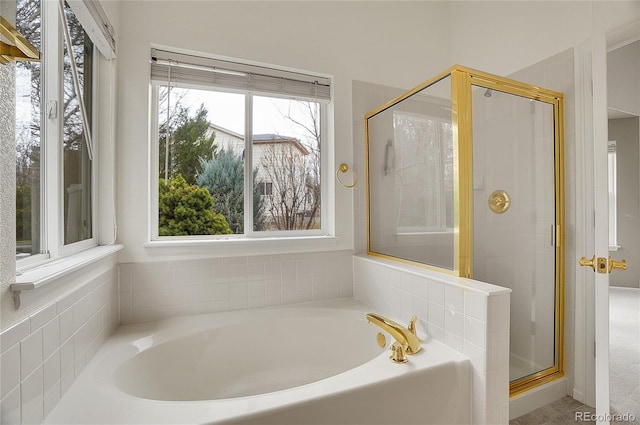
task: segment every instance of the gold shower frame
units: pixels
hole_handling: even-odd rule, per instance
[[[564,300],[565,274],[565,219],[564,150],[564,97],[562,93],[457,65],[455,65],[367,114],[364,119],[365,145],[367,213],[367,253],[372,256],[380,257],[453,275],[473,279],[473,210],[473,152],[471,95],[474,86],[498,91],[550,104],[553,106],[554,121],[555,214],[556,221],[555,232],[555,337],[554,346],[555,350],[554,365],[536,373],[510,382],[510,396],[517,395],[531,388],[554,380],[564,375]],[[369,164],[369,119],[447,77],[451,77],[451,96],[454,154],[454,261],[452,270],[416,262],[373,251],[371,247],[371,191]]]

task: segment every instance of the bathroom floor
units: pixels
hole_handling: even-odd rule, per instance
[[[510,421],[510,425],[559,425],[582,424],[595,424],[595,421],[580,420],[580,415],[576,421],[576,413],[584,412],[588,415],[594,413],[595,409],[585,405],[568,396],[562,398],[517,418]]]
[[[610,392],[611,414],[631,413],[635,415],[635,421],[612,421],[610,425],[640,425],[640,348],[640,294],[640,290],[635,289],[610,287]],[[510,425],[557,425],[580,424],[595,424],[595,422],[582,420],[576,416],[576,412],[585,412],[594,413],[594,409],[567,396],[563,398],[510,421]]]

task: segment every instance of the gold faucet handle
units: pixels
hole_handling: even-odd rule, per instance
[[[401,364],[403,363],[407,363],[408,360],[405,354],[405,347],[403,347],[400,343],[396,342],[391,345],[390,350],[391,348],[391,355],[388,357],[390,358],[392,362]]]
[[[417,336],[416,324],[417,320],[418,319],[416,315],[413,315],[409,323],[408,328],[408,329],[412,334]]]

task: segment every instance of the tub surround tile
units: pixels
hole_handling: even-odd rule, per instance
[[[21,386],[21,408],[22,424],[40,424],[44,418],[43,413],[43,398],[44,394],[43,389],[43,369],[40,365],[31,375],[22,381]]]
[[[217,311],[224,311],[347,297],[353,296],[352,252],[348,251],[328,252],[187,260],[166,261],[147,263],[124,263],[119,265],[120,291],[120,323],[142,322],[162,317]]]
[[[26,379],[42,362],[42,332],[40,328],[37,331],[31,334],[20,343],[20,375],[22,380]]]
[[[4,352],[0,357],[0,399],[3,399],[11,391],[20,384],[20,348],[19,344],[16,344]]]
[[[115,266],[110,270],[91,278],[71,292],[62,295],[51,303],[34,312],[20,322],[0,333],[0,340],[3,351],[0,357],[1,380],[0,403],[1,424],[39,424],[54,407],[69,386],[102,344],[115,329],[119,321],[118,295],[118,274]]]
[[[59,317],[56,316],[46,324],[42,327],[43,349],[43,358],[47,358],[56,350],[60,347]]]
[[[510,290],[482,282],[459,278],[382,259],[362,255],[353,257],[354,296],[380,314],[387,315],[402,323],[407,322],[413,313],[419,317],[419,329],[470,358],[473,370],[472,415],[474,424],[507,424],[509,416],[508,373],[509,329],[509,308]]]
[[[57,313],[56,310],[56,304],[52,303],[36,313],[30,317],[30,326],[31,332],[33,332],[55,317]]]
[[[5,330],[0,334],[0,347],[3,352],[18,343],[22,340],[28,337],[30,333],[30,322],[29,318],[26,318]]]
[[[21,421],[21,415],[20,394],[21,388],[17,385],[7,396],[3,397],[0,401],[0,423],[5,424],[19,424]]]

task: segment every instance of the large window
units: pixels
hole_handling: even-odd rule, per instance
[[[71,7],[66,3],[51,2],[38,0],[17,0],[16,4],[15,25],[17,30],[41,52],[41,60],[33,62],[19,61],[15,62],[16,112],[15,130],[16,150],[16,257],[19,268],[41,260],[71,253],[95,244],[93,210],[93,158],[91,132],[95,100],[94,91],[95,83],[93,70],[98,59],[94,52],[94,44]]]
[[[157,186],[155,202],[157,212],[152,229],[152,238],[167,237],[247,237],[326,234],[326,221],[323,217],[323,167],[325,111],[330,92],[328,79],[259,67],[152,50],[152,82],[157,132],[153,137],[153,154],[156,165],[153,181]]]

